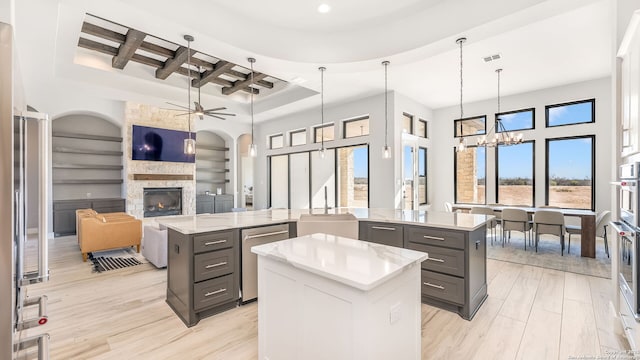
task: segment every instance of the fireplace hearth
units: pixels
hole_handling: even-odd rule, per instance
[[[175,215],[182,215],[182,188],[143,188],[143,195],[144,217],[153,217]]]

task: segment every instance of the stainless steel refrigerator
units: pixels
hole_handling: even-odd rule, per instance
[[[0,212],[0,360],[14,360],[37,354],[39,359],[48,359],[48,334],[44,333],[26,338],[23,334],[24,330],[39,327],[47,323],[46,296],[29,297],[27,289],[29,284],[47,281],[49,277],[48,262],[48,214],[47,209],[49,169],[49,118],[44,114],[28,111],[16,90],[16,80],[20,78],[15,65],[15,47],[12,27],[0,21]],[[26,220],[37,213],[37,238],[33,235],[28,241]],[[29,318],[24,317],[25,309],[32,306],[38,307],[37,316]],[[37,198],[37,202],[28,209],[26,199]],[[35,242],[35,246],[27,251],[26,247],[27,241]],[[29,179],[37,176],[37,182]],[[26,265],[33,263],[33,269]]]

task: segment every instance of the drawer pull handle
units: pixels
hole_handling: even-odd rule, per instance
[[[433,261],[436,262],[444,263],[445,261],[445,260],[437,258],[433,258],[429,257],[427,260]]]
[[[445,238],[432,236],[426,235],[424,235],[423,238],[428,239],[440,241],[445,241]]]
[[[395,231],[397,229],[393,227],[392,227],[372,226],[372,229],[383,230],[391,231]]]
[[[206,265],[205,268],[208,269],[214,268],[220,266],[227,265],[227,264],[226,260],[225,262],[222,262],[214,264]]]
[[[428,282],[424,282],[423,284],[430,287],[436,288],[441,290],[445,290],[445,288],[443,286],[432,284]]]
[[[206,293],[204,296],[207,297],[221,293],[226,291],[228,289],[224,288],[221,288],[221,289],[211,292]]]
[[[227,240],[225,239],[223,240],[208,242],[204,243],[204,246],[208,246],[212,245],[219,244],[227,242]]]
[[[284,234],[288,234],[289,232],[289,230],[281,230],[283,231],[279,231],[267,233],[252,235],[248,235],[244,238],[247,239],[251,239],[264,237],[271,236],[279,235]]]

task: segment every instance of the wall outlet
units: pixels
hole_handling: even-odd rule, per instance
[[[87,198],[91,198],[92,195],[91,192],[87,192],[86,195]]]
[[[389,317],[390,324],[393,324],[399,321],[401,317],[401,303],[397,303],[390,308]]]

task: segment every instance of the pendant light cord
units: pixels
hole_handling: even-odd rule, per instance
[[[458,39],[458,40],[460,47],[460,119],[464,119],[463,106],[463,59],[462,46],[466,38],[460,38],[462,39]]]
[[[385,68],[385,147],[388,146],[388,79],[387,70],[389,63],[388,61],[384,61],[383,64]]]
[[[191,41],[189,39],[188,41],[187,57],[188,79],[188,122],[189,138],[191,141],[191,106],[191,78],[190,49],[190,45]]]
[[[327,69],[324,67],[320,67],[319,69],[321,72],[321,149],[324,150],[324,71]]]
[[[253,64],[256,60],[252,58],[249,58],[251,71],[250,78],[250,82],[251,84],[249,89],[250,91],[250,100],[251,122],[251,143],[254,144],[254,96],[253,91],[254,75]]]

